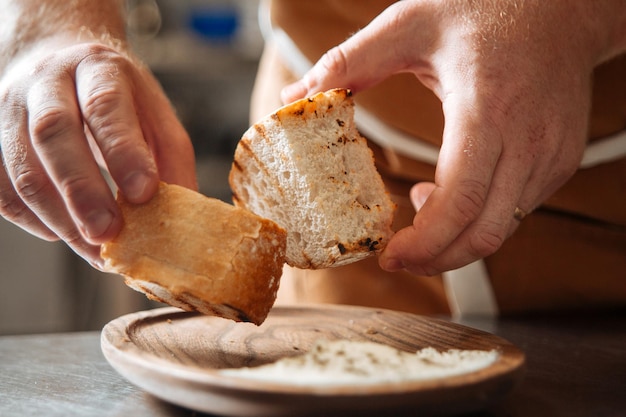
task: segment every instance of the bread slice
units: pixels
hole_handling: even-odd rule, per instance
[[[245,132],[236,149],[229,179],[235,205],[245,208],[263,217],[273,220],[288,232],[286,262],[293,267],[316,269],[343,265],[362,259],[382,250],[393,233],[391,228],[395,206],[386,191],[382,180],[374,164],[373,154],[366,141],[358,132],[354,120],[354,102],[348,89],[334,89],[290,104],[265,117]]]
[[[162,183],[153,199],[142,205],[131,204],[117,197],[124,219],[123,229],[115,239],[101,246],[101,255],[105,262],[104,270],[126,276],[127,285],[153,299],[190,311],[197,311],[238,321],[249,321],[258,325],[263,322],[275,301],[284,262],[286,243],[286,232],[274,223],[245,210],[176,185],[167,185]]]

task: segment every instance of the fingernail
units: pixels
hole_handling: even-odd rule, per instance
[[[392,272],[398,271],[404,269],[404,264],[400,259],[394,258],[390,258],[382,260],[381,261],[381,267],[386,270]]]
[[[423,193],[419,193],[418,195],[417,202],[418,206],[419,204],[419,209],[417,210],[421,209],[426,202],[429,196],[429,194]]]
[[[421,188],[414,186],[410,192],[411,202],[415,210],[419,212],[426,202],[430,195],[430,193],[426,192]]]
[[[97,209],[88,214],[85,222],[82,227],[84,233],[87,238],[91,239],[95,239],[103,235],[108,229],[112,223],[114,218],[113,213],[108,210],[104,209]]]
[[[281,92],[281,99],[285,105],[295,100],[302,98],[306,96],[308,90],[306,86],[302,81],[298,81],[283,88]]]
[[[150,177],[142,171],[135,171],[126,176],[121,186],[124,196],[131,201],[136,202],[142,201],[146,190],[150,182]]]

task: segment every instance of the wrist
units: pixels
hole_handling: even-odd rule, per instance
[[[58,49],[80,43],[100,43],[117,50],[127,50],[125,34],[124,0],[103,0],[95,2],[88,0],[75,0],[71,2],[64,0],[0,0],[0,4],[6,12],[0,19],[0,24],[4,30],[0,32],[0,74],[4,73],[16,61],[21,61],[24,56],[30,57],[39,53],[49,53]]]

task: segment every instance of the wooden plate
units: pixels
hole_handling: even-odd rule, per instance
[[[355,415],[389,413],[394,414],[444,415],[479,409],[500,398],[511,389],[523,373],[524,354],[511,343],[488,333],[436,319],[386,310],[341,306],[301,307],[275,307],[264,324],[260,327],[209,316],[186,312],[171,307],[125,315],[107,324],[102,331],[101,344],[104,356],[117,371],[131,382],[155,396],[172,403],[198,411],[233,416]],[[419,381],[352,386],[288,385],[222,375],[218,369],[258,365],[305,352],[319,339],[335,340],[373,341],[411,352],[428,346],[441,350],[458,349],[498,350],[500,354],[495,363],[479,371],[447,378]]]

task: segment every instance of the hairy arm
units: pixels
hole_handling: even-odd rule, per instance
[[[124,0],[103,0],[99,1],[85,0],[0,0],[0,6],[3,12],[0,16],[0,73],[21,53],[37,48],[59,46],[65,43],[85,42],[96,39],[125,49]]]
[[[159,179],[196,189],[193,149],[187,134],[179,122],[155,78],[126,46],[123,0],[0,0],[0,57],[0,148],[3,165],[0,171],[0,215],[31,233],[47,240],[62,239],[80,255],[96,266],[100,263],[99,246],[116,236],[122,225],[121,214],[101,169],[106,169],[126,199],[134,203],[146,202],[156,191]]]

